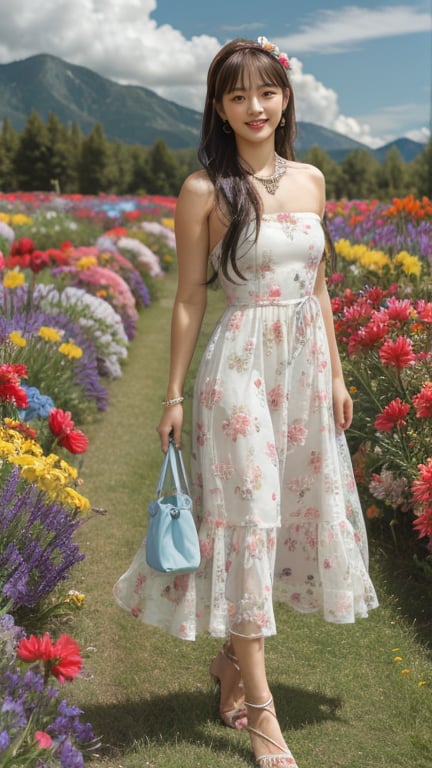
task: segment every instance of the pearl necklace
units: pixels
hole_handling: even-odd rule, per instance
[[[274,172],[271,176],[265,177],[252,174],[252,177],[261,183],[269,194],[274,195],[279,187],[282,178],[286,172],[288,164],[287,160],[281,157],[275,152],[274,161]]]

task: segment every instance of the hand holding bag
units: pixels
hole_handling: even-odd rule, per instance
[[[181,450],[176,448],[174,444],[170,439],[168,450],[164,457],[156,493],[157,498],[148,504],[148,525],[146,543],[146,562],[152,568],[161,572],[190,572],[196,570],[199,566],[201,557],[198,537],[194,519],[192,513],[192,502]],[[168,469],[175,485],[172,491],[164,495],[163,491]]]

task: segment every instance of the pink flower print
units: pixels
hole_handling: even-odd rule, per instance
[[[228,330],[232,332],[236,332],[240,330],[243,320],[243,312],[238,310],[233,313],[228,324]]]
[[[196,438],[197,442],[200,447],[203,447],[208,434],[204,429],[204,427],[199,421],[196,426],[197,426],[197,434]]]
[[[133,590],[135,594],[138,594],[141,588],[145,582],[146,581],[146,577],[143,573],[139,573],[135,581],[134,590]]]
[[[281,291],[280,287],[276,285],[272,285],[269,290],[268,295],[269,299],[277,299],[281,297]]]
[[[322,457],[320,453],[316,451],[312,451],[310,455],[310,464],[314,472],[318,473],[321,471],[322,467]]]
[[[180,574],[175,577],[173,583],[173,587],[175,591],[179,591],[184,592],[187,590],[189,582],[189,574]]]
[[[291,598],[291,602],[295,604],[300,604],[301,600],[301,597],[300,593],[296,592],[297,593],[292,593]]]
[[[254,385],[259,389],[262,385],[262,380],[258,378],[254,381]]]
[[[221,385],[221,380],[218,378],[207,380],[205,385],[200,394],[200,402],[208,408],[211,409],[216,404],[221,401],[223,392]]]
[[[311,520],[315,519],[319,519],[320,515],[320,513],[318,509],[314,507],[308,507],[305,511],[304,513],[305,519]]]
[[[323,562],[323,565],[325,569],[330,569],[332,567],[331,564],[330,560],[327,558],[325,558]]]
[[[226,560],[225,567],[225,572],[228,573],[231,567],[232,563],[232,561],[230,560]]]
[[[266,446],[266,450],[265,452],[271,461],[271,462],[275,467],[277,464],[277,453],[275,444],[267,441]]]
[[[132,615],[136,618],[140,617],[139,616],[139,611],[138,607],[133,607],[131,610]]]
[[[279,321],[277,321],[272,324],[271,329],[272,327],[272,332],[275,343],[281,343],[283,340],[284,336],[282,323]]]
[[[275,410],[279,410],[281,407],[284,400],[284,393],[282,385],[278,384],[270,390],[267,394],[267,401],[270,409]]]
[[[294,445],[298,445],[303,446],[305,443],[308,431],[302,424],[298,422],[294,422],[288,429],[287,438],[288,436],[288,442]]]
[[[211,558],[213,553],[213,549],[212,542],[206,540],[204,541],[200,541],[200,551],[203,558],[209,559]]]
[[[224,480],[224,479],[228,479],[232,476],[234,469],[232,464],[230,461],[226,463],[213,464],[212,469],[214,476]]]
[[[255,428],[259,431],[259,426],[257,420],[252,420],[249,410],[246,406],[235,406],[229,419],[224,420],[222,424],[222,429],[226,436],[228,438],[235,442],[239,436],[246,437],[251,431],[255,423]]]

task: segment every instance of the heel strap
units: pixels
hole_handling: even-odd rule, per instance
[[[246,701],[244,702],[245,706],[250,707],[256,709],[267,709],[273,702],[273,696],[270,696],[270,697],[267,701],[262,704],[256,704],[250,703]],[[274,714],[273,711],[272,714]]]

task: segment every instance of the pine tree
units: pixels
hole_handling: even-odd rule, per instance
[[[79,183],[80,191],[84,194],[92,194],[96,195],[106,190],[108,178],[109,148],[102,127],[100,123],[96,123],[89,135],[83,141],[81,151],[81,155],[79,169]]]
[[[43,190],[47,191],[51,189],[50,155],[48,131],[37,113],[33,110],[28,118],[24,131],[20,136],[15,159],[15,167],[18,189],[29,191]]]
[[[12,126],[9,120],[6,118],[3,123],[0,138],[0,189],[5,192],[16,191],[17,187],[17,183],[15,171],[15,158],[19,141],[19,135]]]

